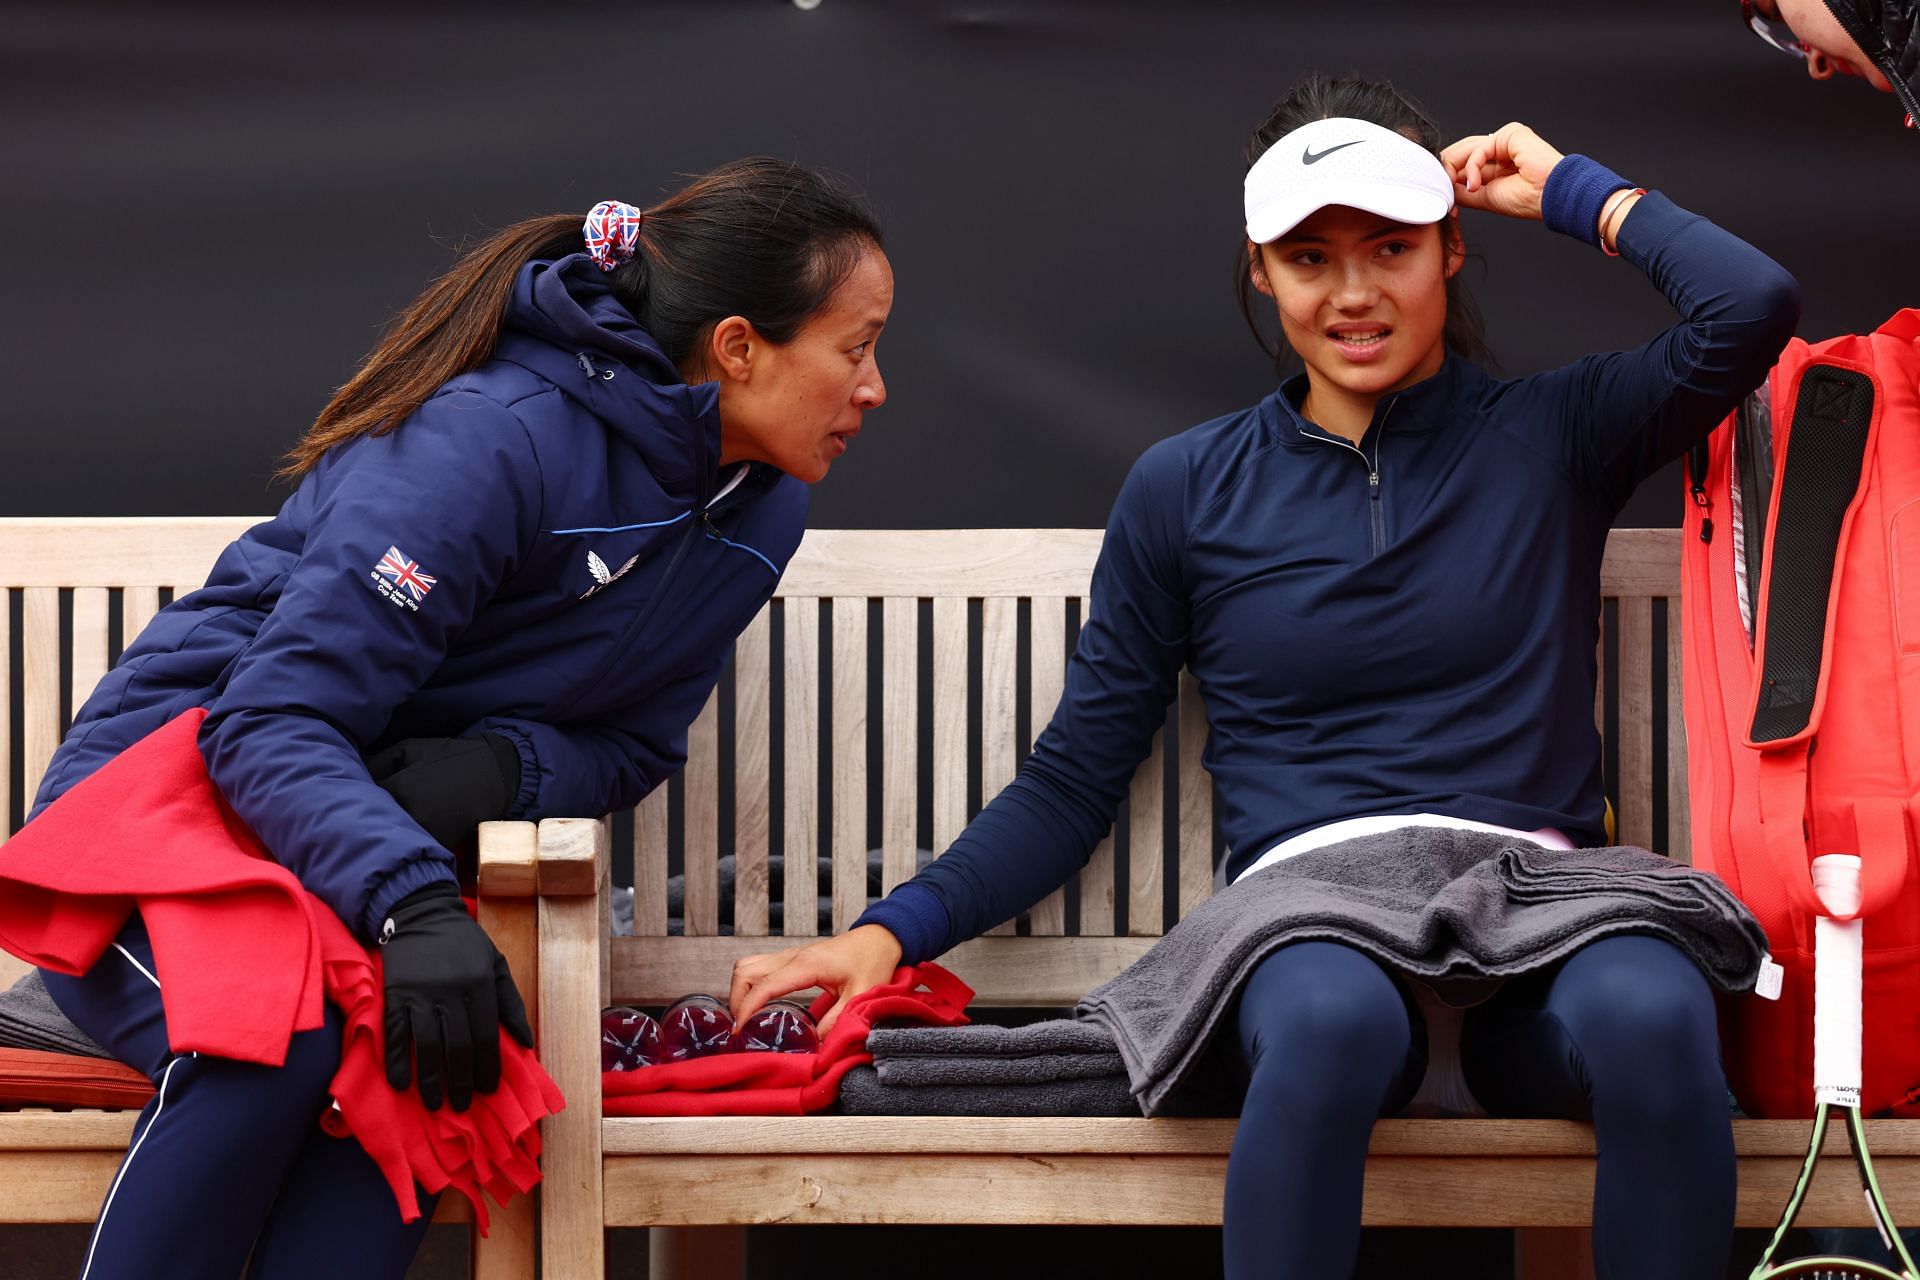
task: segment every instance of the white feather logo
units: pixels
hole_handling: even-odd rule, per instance
[[[585,599],[627,573],[636,565],[639,558],[638,554],[631,556],[616,570],[610,571],[604,560],[590,549],[587,553],[588,569],[595,581],[595,585],[582,594],[581,599]]]

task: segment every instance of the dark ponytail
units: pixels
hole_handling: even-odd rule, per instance
[[[1314,120],[1333,118],[1360,119],[1397,132],[1438,155],[1443,145],[1438,128],[1422,109],[1388,82],[1309,73],[1278,103],[1248,141],[1244,158],[1248,169],[1281,137]],[[1446,319],[1443,331],[1443,345],[1457,356],[1486,366],[1495,362],[1484,336],[1482,318],[1458,271],[1446,283]],[[1281,336],[1270,348],[1260,326],[1244,246],[1237,253],[1236,284],[1242,314],[1260,347],[1274,359],[1277,370],[1285,368],[1292,353]],[[1449,222],[1441,227],[1446,249],[1458,246]]]
[[[859,196],[829,176],[786,161],[751,157],[709,172],[646,213],[634,256],[611,275],[614,294],[677,367],[682,367],[716,322],[740,314],[771,342],[788,342],[883,237],[880,226]],[[446,382],[481,365],[497,343],[505,308],[523,266],[583,251],[582,213],[534,217],[508,227],[468,251],[399,315],[356,373],[338,390],[289,456],[281,476],[297,479],[334,446],[357,436],[393,430]]]

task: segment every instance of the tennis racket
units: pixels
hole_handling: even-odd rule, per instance
[[[1823,916],[1815,921],[1815,1051],[1814,1074],[1816,1109],[1808,1152],[1797,1182],[1774,1235],[1751,1274],[1749,1280],[1783,1280],[1790,1277],[1817,1277],[1823,1280],[1920,1280],[1920,1273],[1894,1225],[1873,1168],[1859,1108],[1862,1071],[1862,923],[1857,919],[1841,922]],[[1894,1271],[1875,1263],[1835,1256],[1801,1258],[1776,1265],[1772,1261],[1802,1207],[1822,1152],[1828,1122],[1837,1113],[1843,1118],[1866,1200],[1881,1238],[1902,1269]],[[1843,915],[1859,908],[1859,857],[1827,854],[1812,863],[1815,890],[1827,909]]]

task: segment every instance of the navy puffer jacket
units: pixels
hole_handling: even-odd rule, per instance
[[[805,528],[806,486],[763,464],[720,475],[716,386],[687,386],[583,254],[529,265],[518,278],[495,355],[478,370],[450,381],[392,433],[358,438],[323,457],[274,518],[249,530],[221,554],[205,586],[162,609],[85,704],[43,779],[34,814],[131,743],[190,706],[209,707],[200,743],[213,781],[268,848],[351,926],[371,937],[392,903],[430,882],[453,879],[452,858],[371,779],[361,757],[401,738],[495,732],[515,743],[523,770],[510,818],[598,814],[634,803],[684,762],[687,727],[709,696],[736,636],[766,602]]]

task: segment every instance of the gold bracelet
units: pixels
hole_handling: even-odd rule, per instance
[[[1608,206],[1603,207],[1599,234],[1600,246],[1606,255],[1612,257],[1618,257],[1617,241],[1608,234],[1614,220],[1620,216],[1620,211],[1632,198],[1647,195],[1645,188],[1633,188],[1620,191],[1610,198]]]

